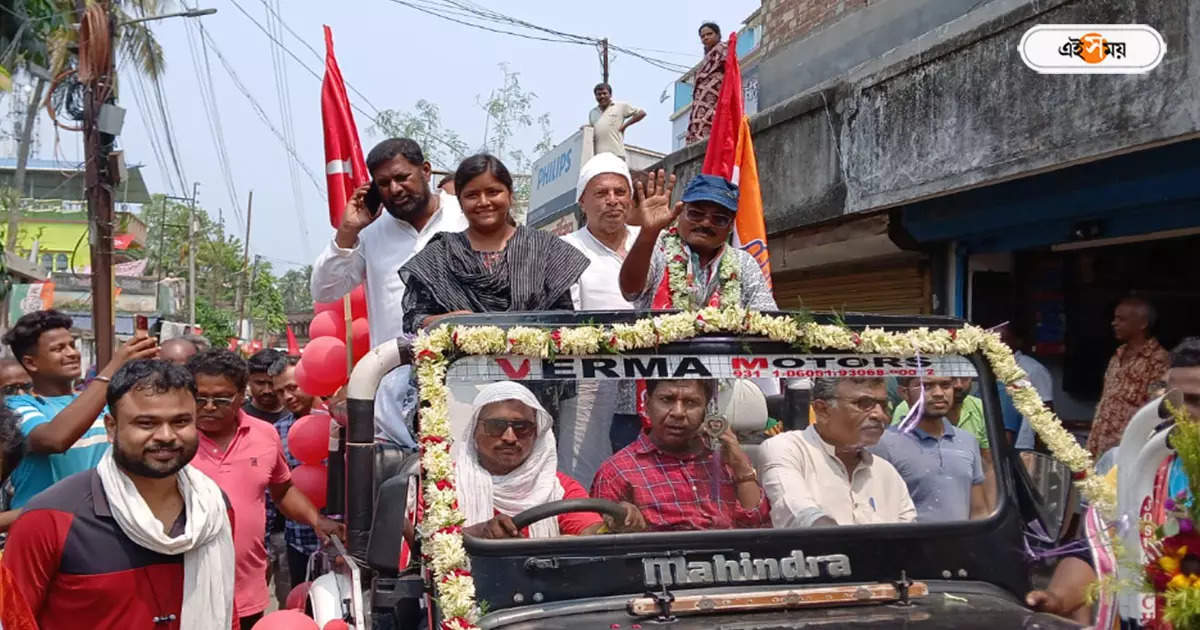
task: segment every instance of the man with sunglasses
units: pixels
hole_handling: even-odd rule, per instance
[[[669,179],[660,171],[637,189],[642,202],[634,207],[632,223],[642,226],[621,268],[619,282],[622,293],[638,309],[679,309],[738,306],[759,311],[777,310],[777,306],[757,261],[746,251],[728,245],[738,205],[738,189],[722,177],[704,174],[698,175],[689,182],[679,202],[672,209],[670,199],[674,184],[674,174]],[[682,282],[687,294],[677,294],[674,286]],[[677,220],[677,227],[663,234]]]
[[[888,424],[889,402],[883,378],[816,378],[811,393],[814,422],[803,431],[790,431],[768,439],[759,447],[764,463],[763,484],[771,505],[771,522],[778,528],[901,522],[915,521],[917,513],[903,478],[889,462],[866,450],[880,441]]]
[[[0,359],[0,393],[5,397],[28,393],[32,388],[32,380],[28,373],[20,363],[13,359]]]
[[[236,517],[234,540],[236,563],[235,593],[236,613],[243,629],[248,630],[262,615],[268,603],[267,574],[267,555],[264,542],[266,522],[265,499],[267,491],[284,518],[313,527],[322,537],[333,535],[344,536],[344,526],[321,515],[309,499],[291,483],[291,475],[280,438],[273,426],[246,414],[242,407],[248,380],[248,369],[244,360],[226,349],[213,349],[197,354],[189,360],[188,367],[196,381],[196,426],[200,431],[198,451],[191,464],[214,479],[228,497]]]
[[[578,482],[559,471],[552,418],[529,389],[515,382],[503,381],[484,386],[474,399],[472,420],[465,434],[454,446],[459,504],[466,518],[464,532],[481,538],[554,537],[565,535],[589,535],[612,531],[644,531],[646,524],[638,509],[629,503],[622,503],[626,513],[621,521],[588,512],[563,514],[532,523],[525,532],[517,529],[511,517],[530,508],[560,500],[588,498],[588,494]]]

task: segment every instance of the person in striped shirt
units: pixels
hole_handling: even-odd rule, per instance
[[[28,313],[21,317],[2,338],[32,379],[31,392],[5,397],[5,404],[20,417],[20,429],[25,441],[25,454],[10,478],[14,492],[9,508],[20,508],[35,495],[68,476],[95,467],[109,446],[103,419],[106,393],[111,376],[127,361],[143,358],[154,358],[157,354],[157,342],[152,338],[137,335],[118,348],[114,356],[81,393],[75,393],[72,385],[82,375],[81,356],[71,329],[73,319],[53,309]]]

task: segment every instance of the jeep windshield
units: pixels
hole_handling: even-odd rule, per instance
[[[1021,520],[1011,495],[1012,473],[996,462],[1008,453],[994,377],[982,355],[905,356],[802,349],[757,338],[721,334],[622,354],[538,358],[487,355],[461,356],[450,363],[445,376],[450,394],[449,416],[455,438],[476,440],[470,452],[479,469],[512,470],[504,465],[546,455],[535,427],[538,416],[476,403],[478,397],[506,381],[521,385],[550,416],[556,461],[553,498],[591,497],[638,507],[645,530],[621,533],[620,512],[593,506],[581,512],[531,511],[532,522],[517,523],[521,537],[498,536],[474,525],[469,506],[466,542],[478,595],[492,624],[526,618],[528,607],[584,600],[622,608],[630,621],[640,618],[635,598],[651,596],[648,606],[689,595],[787,587],[902,585],[919,580],[923,589],[980,588],[1011,603],[1029,586],[1020,553]],[[864,323],[894,331],[912,328],[911,319],[874,318]],[[493,514],[526,506],[511,496],[488,505]],[[907,596],[902,589],[883,592],[879,600]],[[693,612],[713,612],[711,599]],[[853,592],[859,602],[871,599],[861,589]],[[940,318],[933,327],[957,326]]]

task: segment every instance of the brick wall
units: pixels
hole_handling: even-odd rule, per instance
[[[765,40],[767,53],[795,39],[802,37],[823,26],[837,21],[846,15],[867,6],[872,0],[763,0],[762,6],[765,28]]]

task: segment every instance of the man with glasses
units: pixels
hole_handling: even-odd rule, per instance
[[[745,251],[728,245],[738,204],[738,189],[722,177],[702,174],[691,179],[678,203],[672,209],[670,202],[675,176],[669,178],[661,171],[649,178],[644,191],[639,188],[642,203],[634,207],[632,223],[641,225],[641,229],[622,265],[619,278],[622,294],[638,309],[677,309],[738,306],[759,311],[777,310],[777,306],[757,261]],[[684,284],[686,295],[677,295],[674,284]],[[670,242],[675,238],[681,239],[679,253]],[[677,228],[664,235],[664,231],[677,220]],[[736,304],[728,294],[737,289]]]
[[[612,531],[632,532],[645,530],[645,522],[637,508],[624,502],[625,516],[621,522],[589,512],[564,514],[534,522],[524,532],[518,529],[510,518],[523,511],[552,501],[589,498],[587,492],[577,481],[558,471],[556,441],[552,430],[553,420],[530,390],[515,382],[503,381],[483,387],[474,400],[472,420],[464,437],[456,442],[453,453],[456,466],[459,504],[466,518],[464,532],[481,538],[555,537],[565,535],[589,535]]]
[[[267,555],[264,542],[266,521],[265,498],[268,491],[277,508],[287,519],[310,526],[323,536],[344,536],[344,526],[322,516],[308,498],[291,483],[291,475],[280,438],[273,426],[250,416],[241,408],[249,376],[246,362],[226,349],[213,349],[198,354],[188,361],[188,367],[196,381],[196,424],[200,432],[198,450],[192,464],[217,482],[228,497],[236,517],[234,543],[237,569],[235,583],[236,613],[244,630],[249,630],[262,615],[268,603],[267,574]]]
[[[983,485],[985,480],[979,444],[971,433],[951,423],[947,417],[955,398],[955,379],[948,377],[929,377],[924,379],[925,399],[920,417],[913,426],[892,426],[870,451],[893,465],[907,484],[910,495],[916,507],[918,520],[925,522],[950,521],[985,518],[991,510]]]
[[[20,363],[13,359],[0,359],[0,392],[4,397],[28,393],[32,388],[32,380],[28,373]]]
[[[816,378],[811,393],[814,422],[802,431],[792,431],[767,439],[760,448],[764,463],[763,484],[771,506],[771,522],[778,528],[902,522],[913,522],[917,513],[903,478],[890,463],[871,454],[868,448],[879,442],[888,423],[890,407],[883,378]]]

